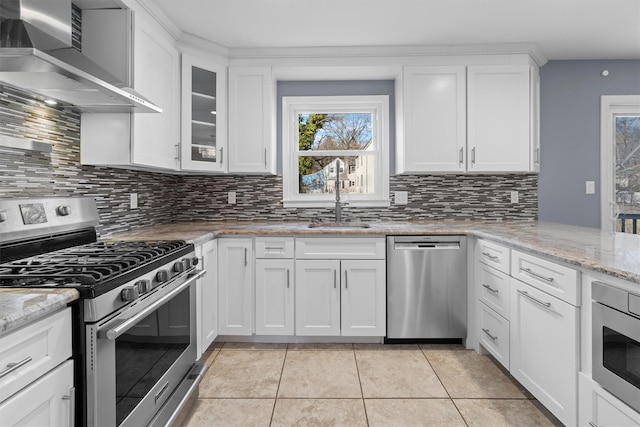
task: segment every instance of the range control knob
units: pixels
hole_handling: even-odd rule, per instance
[[[182,260],[182,262],[184,266],[185,270],[186,270],[190,269],[193,265],[193,262],[191,258],[186,258]]]
[[[199,258],[195,257],[193,258],[192,259],[192,265],[194,266],[198,265],[199,261]]]
[[[156,274],[156,280],[160,283],[165,282],[169,280],[169,274],[167,270],[159,270]]]
[[[153,289],[151,281],[147,279],[144,279],[137,282],[136,281],[136,285],[140,294],[144,294],[151,291]]]
[[[173,266],[173,271],[177,273],[181,273],[185,270],[185,266],[183,262],[181,261],[177,261]]]
[[[129,286],[125,288],[121,291],[121,300],[127,302],[133,301],[137,299],[140,295],[137,284],[135,285]]]
[[[66,216],[70,215],[71,211],[71,210],[70,206],[61,205],[63,206],[58,206],[56,210],[58,215],[61,216]]]

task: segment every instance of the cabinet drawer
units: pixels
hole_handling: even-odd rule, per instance
[[[509,275],[481,263],[476,263],[478,282],[478,293],[480,301],[484,302],[489,307],[506,319],[509,319]]]
[[[70,357],[72,353],[71,338],[71,310],[69,308],[28,325],[5,336],[0,339],[0,373],[9,371],[8,366],[16,363],[21,365],[0,378],[0,402],[4,400],[33,381],[40,377]]]
[[[499,244],[480,239],[478,239],[476,246],[476,260],[481,262],[507,274],[510,274],[510,249]]]
[[[385,238],[381,237],[369,238],[347,238],[337,237],[323,238],[297,238],[295,246],[296,259],[385,259]]]
[[[509,322],[486,305],[480,301],[480,342],[486,350],[490,352],[506,369],[509,369],[510,363],[509,357],[510,339],[509,334],[510,326]]]
[[[543,291],[575,306],[579,306],[580,302],[579,283],[578,282],[579,276],[577,271],[573,269],[539,257],[513,250],[512,253],[512,260],[511,273],[512,277],[516,278]]]
[[[290,259],[294,257],[294,237],[256,237],[255,242],[256,258],[285,258]]]

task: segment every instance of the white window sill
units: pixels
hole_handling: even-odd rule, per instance
[[[283,206],[286,208],[335,208],[335,201],[322,201],[314,200],[316,201],[306,200],[283,200]],[[361,200],[357,201],[347,200],[340,201],[348,204],[342,206],[346,209],[353,208],[390,207],[390,199],[383,199],[381,200]]]

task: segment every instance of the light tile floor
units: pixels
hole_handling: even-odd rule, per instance
[[[215,343],[204,355],[204,361],[211,366],[200,386],[200,396],[186,422],[187,426],[490,426],[552,426],[561,424],[501,367],[494,359],[454,345],[300,344],[261,344]]]

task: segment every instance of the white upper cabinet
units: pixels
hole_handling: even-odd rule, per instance
[[[133,72],[132,84],[135,90],[162,109],[162,113],[143,113],[134,114],[126,113],[104,114],[84,113],[81,118],[81,164],[161,170],[179,170],[180,116],[180,70],[179,53],[171,36],[142,12],[132,12],[121,17],[133,25],[132,37],[114,37],[113,39],[130,44],[123,50],[132,54]],[[122,75],[122,63],[105,59],[100,65],[115,75]],[[102,34],[94,34],[93,37],[111,37],[108,31],[119,32],[123,26],[103,26]]]
[[[470,157],[467,162],[468,172],[525,172],[530,170],[530,91],[530,65],[475,65],[467,67],[467,148]]]
[[[274,84],[270,67],[229,67],[229,156],[228,173],[253,173],[274,174],[276,165],[275,138],[272,134],[273,130],[273,115],[275,111],[275,103]]]
[[[227,88],[226,67],[200,57],[183,53],[182,58],[182,133],[181,156],[181,169],[187,171],[214,172],[224,172],[227,165],[225,155],[227,140],[227,101],[226,94]]]
[[[466,68],[462,66],[447,67],[443,66],[412,66],[404,68],[403,89],[405,120],[404,124],[405,140],[404,146],[397,152],[397,172],[465,172],[466,150]]]

